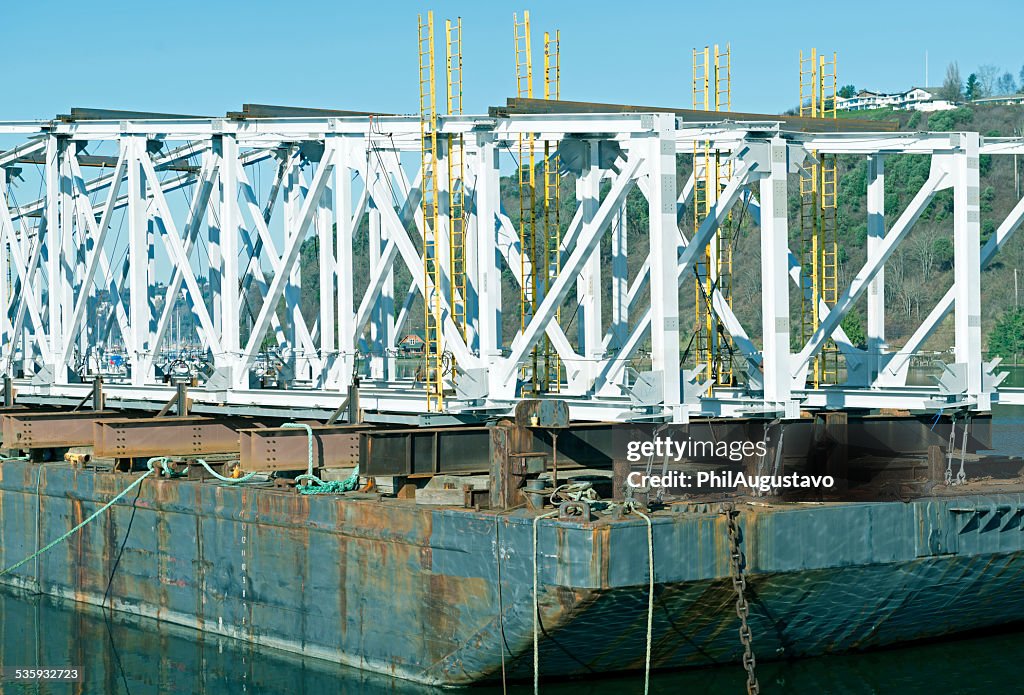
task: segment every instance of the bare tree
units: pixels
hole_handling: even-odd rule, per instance
[[[940,97],[945,100],[952,102],[960,101],[963,97],[963,86],[957,62],[952,62],[947,66],[946,75],[943,85],[940,91]]]
[[[920,277],[929,281],[936,264],[936,257],[935,244],[936,230],[930,226],[924,226],[911,234],[907,240],[910,248],[912,259],[918,267]]]
[[[996,92],[997,94],[1004,95],[1014,94],[1017,90],[1017,83],[1013,76],[1010,72],[1006,72],[997,80]]]
[[[999,68],[991,64],[986,64],[979,67],[977,71],[979,86],[979,96],[984,97],[993,96],[996,92],[997,82],[999,75]]]

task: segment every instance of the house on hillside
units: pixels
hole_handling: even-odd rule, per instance
[[[404,336],[398,344],[399,353],[403,356],[422,356],[425,351],[425,337],[422,331],[415,331]]]
[[[982,105],[1024,105],[1024,92],[1014,94],[985,97],[972,100],[972,103]]]
[[[935,111],[953,109],[956,104],[936,98],[940,89],[936,87],[912,87],[908,90],[895,93],[885,93],[862,90],[850,98],[836,97],[836,110],[857,111],[882,108],[890,108],[902,110]]]

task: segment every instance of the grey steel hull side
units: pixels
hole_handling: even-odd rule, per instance
[[[430,684],[471,683],[500,675],[503,646],[510,674],[522,678],[532,673],[532,517],[451,509],[430,509],[393,501],[351,500],[169,480],[147,480],[132,494],[65,543],[0,580],[90,604],[110,603],[117,609],[252,642]],[[873,647],[1024,619],[1022,495],[925,499],[913,502],[753,507],[739,515],[750,577],[751,623],[759,658],[802,656]],[[542,673],[548,677],[643,668],[647,601],[647,527],[641,520],[540,523],[537,562],[541,587]],[[740,655],[724,518],[720,514],[674,513],[654,517],[656,596],[652,663],[660,668],[728,662]],[[60,535],[129,484],[128,476],[17,462],[0,463],[0,565],[6,566],[35,551],[37,517],[43,544]]]

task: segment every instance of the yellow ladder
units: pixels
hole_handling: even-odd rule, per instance
[[[727,305],[732,308],[732,277],[733,219],[731,210],[715,235],[716,251],[716,269],[715,284]],[[714,321],[712,339],[717,375],[717,384],[730,387],[734,382],[732,348],[731,341],[717,315],[713,311]],[[724,51],[720,51],[717,43],[714,48],[715,111],[731,111],[731,46],[727,43]],[[725,186],[732,176],[732,165],[730,161],[721,162],[722,153],[716,150],[714,167],[716,198],[720,198]]]
[[[818,324],[818,279],[819,265],[817,261],[818,253],[818,173],[816,164],[802,166],[799,175],[800,201],[800,262],[802,270],[800,340],[804,344],[809,340]],[[818,384],[817,367],[816,362],[812,367],[811,378],[816,388]]]
[[[534,315],[539,303],[538,287],[542,271],[537,262],[536,182],[535,137],[533,133],[518,135],[518,155],[519,231],[522,286],[520,300],[521,329],[524,330]],[[514,13],[514,27],[517,93],[518,98],[533,98],[532,58],[529,11],[524,11],[522,23]],[[528,383],[523,392],[536,391],[540,367],[539,361],[540,347],[535,345],[532,351],[530,371],[524,367],[522,376]]]
[[[695,267],[695,367],[705,366],[704,378],[712,378],[713,374],[711,293],[712,289],[710,244],[697,257]],[[707,141],[695,141],[693,145],[694,188],[693,205],[694,235],[709,214],[714,177],[712,155]],[[712,110],[709,103],[711,86],[710,48],[706,46],[702,49],[693,49],[693,64],[692,105],[695,110]]]
[[[800,116],[814,118],[818,117],[817,109],[818,105],[818,98],[817,94],[818,84],[817,74],[818,62],[817,50],[813,48],[807,57],[801,49],[799,60],[800,77],[799,88],[800,100],[799,104]]]
[[[443,322],[441,298],[441,267],[438,219],[437,180],[438,155],[433,13],[428,11],[426,21],[419,14],[418,22],[421,164],[421,204],[424,221],[423,261],[424,265],[423,294],[424,298],[425,364],[424,375],[428,412],[442,412],[444,408],[443,373]]]
[[[466,335],[466,243],[464,140],[462,134],[448,136],[449,246],[450,305],[453,322],[464,339]],[[460,16],[456,21],[446,20],[447,113],[460,115],[463,111],[463,93],[462,24]]]
[[[553,281],[559,275],[561,258],[560,187],[559,158],[557,152],[558,141],[544,140],[544,168],[543,179],[544,193],[543,212],[545,247],[542,255],[543,293],[547,294]],[[544,33],[544,100],[558,100],[560,96],[560,31],[556,30],[553,38],[549,32]],[[543,356],[543,378],[539,385],[541,391],[552,393],[561,392],[561,364],[558,354],[545,332]],[[555,314],[555,321],[560,325],[561,311],[559,306]]]
[[[838,171],[836,156],[832,154],[822,154],[820,166],[820,195],[821,217],[819,246],[821,250],[821,298],[828,306],[833,306],[838,298],[838,223],[837,219]],[[837,56],[834,51],[830,62],[819,53],[818,74],[819,117],[837,119],[836,107],[837,77]],[[821,350],[821,378],[824,383],[838,383],[839,351],[833,339],[829,338]]]
[[[734,377],[731,342],[713,306],[713,295],[717,289],[728,304],[732,306],[732,217],[730,213],[697,259],[695,285],[695,364],[705,366],[705,375],[712,381],[712,387],[732,385]],[[697,110],[731,111],[731,50],[728,43],[723,52],[718,45],[693,50],[693,108]],[[731,164],[722,161],[721,152],[710,149],[710,142],[694,142],[694,193],[693,198],[694,234],[707,217],[731,176]]]
[[[801,300],[801,339],[805,344],[821,323],[820,302],[833,306],[838,298],[838,223],[837,219],[838,169],[835,154],[814,152],[815,163],[803,167],[800,176],[801,208],[801,262],[803,281]],[[813,48],[807,55],[800,50],[800,116],[813,118],[836,118],[837,56],[834,51],[830,60]],[[839,382],[839,350],[833,339],[829,338],[810,366],[808,381],[814,388]]]

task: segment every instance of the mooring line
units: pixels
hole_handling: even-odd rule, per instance
[[[74,534],[99,516],[156,471],[150,462],[148,471],[133,482],[107,503],[66,533],[39,550],[15,564],[0,571],[0,576],[6,575],[56,546]]]
[[[535,695],[539,694],[539,611],[538,588],[539,566],[537,553],[538,549],[538,529],[539,523],[542,519],[552,517],[558,514],[558,509],[535,517],[533,523],[533,645],[534,687]]]
[[[648,695],[649,689],[653,634],[653,619],[655,588],[655,576],[653,530],[652,519],[640,509],[638,504],[631,500],[623,506],[628,513],[635,513],[645,520],[647,528],[649,574],[649,587],[645,658],[644,695]]]

